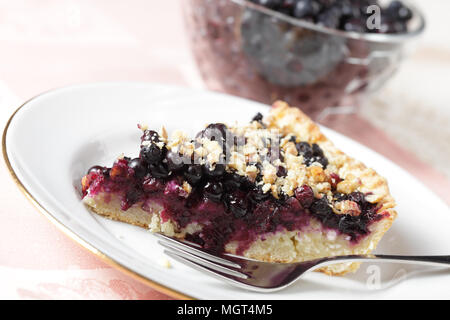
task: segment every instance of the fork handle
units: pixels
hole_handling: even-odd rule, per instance
[[[401,263],[416,264],[442,267],[446,266],[450,266],[450,256],[448,255],[417,256],[397,255],[383,255],[369,254],[367,255],[357,255],[339,256],[328,259],[324,259],[323,263],[320,263],[320,267],[321,266],[337,263],[346,262],[380,262]]]
[[[413,256],[391,255],[375,255],[375,259],[376,259],[388,262],[399,262],[419,264],[425,265],[438,266],[450,266],[450,256],[443,255],[421,256]]]

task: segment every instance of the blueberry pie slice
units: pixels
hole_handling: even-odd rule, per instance
[[[334,255],[363,254],[371,252],[395,219],[394,201],[389,192],[386,180],[371,169],[337,149],[320,131],[317,125],[298,109],[279,101],[275,103],[267,116],[257,114],[249,124],[230,126],[220,123],[210,124],[192,139],[179,130],[170,135],[163,129],[158,133],[143,126],[139,158],[119,157],[111,167],[93,166],[82,179],[83,202],[96,213],[113,219],[148,228],[152,231],[190,240],[216,252],[229,252],[260,260],[275,262],[293,262]],[[357,270],[359,263],[329,265],[319,271],[335,275]]]

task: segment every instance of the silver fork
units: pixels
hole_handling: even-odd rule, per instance
[[[203,249],[199,245],[186,241],[172,238],[159,233],[153,233],[160,240],[157,242],[165,248],[164,252],[173,259],[238,287],[253,291],[262,292],[272,292],[280,290],[290,285],[307,272],[322,267],[337,263],[350,262],[384,262],[418,264],[433,266],[450,267],[450,256],[413,256],[391,255],[378,255],[373,254],[365,255],[352,255],[328,257],[308,261],[292,263],[272,263],[259,261],[230,254],[214,254]]]

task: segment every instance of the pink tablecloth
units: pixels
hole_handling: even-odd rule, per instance
[[[157,6],[152,2],[141,0],[115,2],[103,0],[93,1],[26,1],[22,2],[0,1],[0,122],[3,126],[10,114],[25,100],[45,90],[70,84],[92,81],[121,80],[151,81],[197,87],[202,87],[184,36],[179,1],[160,1]],[[0,215],[0,298],[60,298],[115,299],[165,299],[169,297],[109,266],[64,235],[33,207],[25,198],[10,178],[4,163],[0,163],[1,200]],[[450,183],[433,169],[425,165],[393,143],[388,137],[357,116],[341,116],[327,119],[326,124],[376,150],[404,167],[450,203]]]

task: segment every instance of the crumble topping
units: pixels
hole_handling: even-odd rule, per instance
[[[187,197],[192,191],[203,172],[213,178],[227,173],[241,176],[256,186],[262,194],[270,194],[276,199],[284,199],[295,196],[297,190],[306,184],[311,189],[316,199],[324,198],[336,214],[358,215],[357,203],[350,201],[337,201],[335,194],[349,195],[353,193],[362,193],[370,204],[381,202],[381,209],[393,208],[394,204],[388,193],[386,182],[372,170],[341,152],[322,134],[317,126],[296,108],[290,108],[285,102],[275,102],[270,113],[265,117],[259,114],[249,124],[228,126],[220,123],[210,124],[192,140],[182,131],[176,130],[169,136],[165,128],[161,128],[159,134],[141,125],[137,126],[144,132],[141,141],[141,156],[149,165],[149,170],[154,178],[165,178],[184,166],[184,179],[179,187]],[[113,177],[123,175],[123,171],[120,166],[112,168],[109,174]]]
[[[349,200],[342,200],[344,201],[336,202],[333,208],[337,209],[335,211],[336,214],[348,214],[352,216],[358,216],[361,214],[361,210],[359,206],[356,202]]]
[[[177,154],[182,160],[206,166],[212,173],[218,164],[223,165],[226,172],[238,174],[259,186],[262,193],[271,193],[277,200],[281,197],[293,197],[296,189],[305,184],[311,187],[316,198],[326,197],[333,204],[333,193],[349,194],[360,191],[367,194],[367,201],[374,203],[379,201],[387,194],[385,189],[376,190],[376,181],[364,186],[363,180],[372,176],[371,171],[338,150],[323,135],[315,124],[308,117],[302,117],[285,103],[278,101],[274,105],[272,110],[267,117],[257,116],[249,124],[228,126],[221,124],[210,124],[191,141],[185,133],[178,130],[172,133],[170,140],[164,127],[161,128],[157,141],[152,140],[154,136],[146,127],[141,127],[145,136],[150,137],[142,140],[142,147],[148,147],[153,143],[161,150],[165,149]],[[357,210],[353,208],[350,202],[335,202],[333,208],[336,213],[345,213],[356,214]],[[186,182],[189,187],[183,188],[189,193],[193,188]]]

